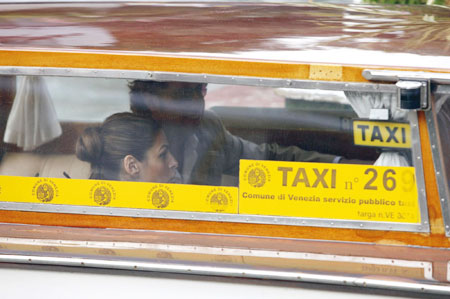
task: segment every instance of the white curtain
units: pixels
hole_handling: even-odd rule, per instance
[[[351,105],[357,114],[359,118],[369,118],[371,109],[388,109],[390,120],[396,120],[394,121],[404,120],[407,116],[408,111],[398,109],[397,104],[397,95],[392,93],[347,91],[345,91],[345,93]],[[377,166],[409,166],[409,164],[404,156],[397,152],[393,151],[389,151],[381,153],[381,154],[374,164]]]
[[[19,82],[17,92],[7,123],[4,136],[4,142],[11,143],[23,148],[25,151],[32,150],[39,146],[56,138],[61,135],[62,131],[51,99],[44,79],[39,76],[26,76]]]

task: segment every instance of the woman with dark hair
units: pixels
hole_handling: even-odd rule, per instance
[[[139,116],[131,113],[117,113],[107,118],[100,127],[88,127],[79,138],[76,147],[76,154],[78,158],[91,164],[91,179],[171,183],[180,183],[180,177],[177,170],[178,164],[170,152],[165,134],[160,127],[152,118]]]

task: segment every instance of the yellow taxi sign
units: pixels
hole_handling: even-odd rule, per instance
[[[407,223],[420,223],[420,211],[418,201],[418,195],[415,178],[415,171],[413,167],[390,167],[366,165],[294,162],[241,160],[240,168],[239,207],[239,214],[314,218]]]
[[[411,134],[410,125],[407,123],[403,123],[380,121],[353,120],[353,128],[354,144],[356,145],[381,147],[400,148],[411,148]]]

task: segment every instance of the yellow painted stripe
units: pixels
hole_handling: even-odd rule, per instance
[[[0,176],[0,202],[14,202],[125,208],[170,210],[177,211],[230,213],[234,214],[339,219],[363,221],[378,221],[400,223],[420,223],[420,213],[414,167],[386,167],[378,166],[318,163],[240,160],[240,188],[224,187],[109,181],[25,177]]]
[[[67,179],[1,176],[0,176],[0,201],[7,202],[17,202],[89,206],[97,206],[121,208],[151,209],[181,211],[229,213],[237,213],[238,209],[237,188],[231,187],[218,187],[187,185],[109,181]]]

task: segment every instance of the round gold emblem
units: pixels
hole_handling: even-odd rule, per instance
[[[91,187],[89,195],[90,195],[90,199],[94,201],[97,205],[103,206],[107,205],[114,201],[116,197],[116,193],[114,188],[110,183],[104,182],[100,182],[95,184]]]
[[[97,204],[102,205],[107,205],[111,202],[112,194],[110,190],[105,186],[98,186],[94,191],[94,200]]]
[[[46,178],[42,179],[39,179],[34,185],[32,189],[32,196],[34,197],[41,202],[46,203],[53,201],[54,199],[58,197],[59,193],[57,185],[51,180]]]
[[[50,202],[54,197],[55,191],[52,185],[51,185],[47,183],[41,183],[36,189],[36,196],[39,201],[44,202]]]
[[[256,168],[251,169],[249,173],[248,174],[248,182],[251,186],[259,188],[260,187],[264,186],[264,185],[266,182],[266,175],[264,170],[258,167],[254,167]]]
[[[147,201],[151,203],[153,207],[159,209],[163,209],[169,206],[170,203],[174,201],[174,195],[170,187],[163,184],[159,184],[150,189],[150,190],[147,195]]]
[[[210,200],[211,205],[217,208],[220,207],[222,207],[228,205],[228,199],[224,193],[217,193],[213,195],[212,196]]]
[[[230,193],[225,190],[221,188],[216,188],[214,189],[208,193],[207,197],[207,201],[208,201],[213,211],[218,212],[222,212],[226,210],[228,206],[232,205],[232,198]]]
[[[154,191],[151,197],[152,204],[157,208],[166,208],[169,204],[169,195],[167,191],[163,189],[158,189]]]

